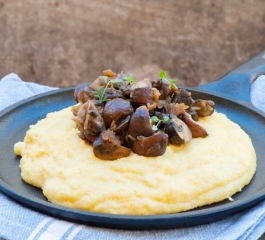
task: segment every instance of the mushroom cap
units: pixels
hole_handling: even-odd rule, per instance
[[[136,88],[133,93],[132,99],[132,103],[138,106],[145,105],[150,102],[149,97],[151,93],[151,87],[143,87],[141,88]]]
[[[194,106],[194,101],[191,96],[191,95],[188,91],[184,89],[180,89],[180,91],[176,99],[176,102],[179,103],[183,103],[188,106],[189,106],[189,109],[193,104]]]
[[[101,86],[105,86],[106,82],[106,81],[103,77],[99,76],[98,78],[91,83],[90,88],[94,90],[94,91],[98,91]]]
[[[168,135],[164,133],[157,133],[153,135],[148,137],[143,138],[140,140],[133,143],[131,147],[132,151],[139,155],[146,156],[158,156],[163,155],[166,150],[166,149],[168,142]]]
[[[107,88],[105,92],[104,97],[111,100],[112,99],[120,98],[125,99],[125,98],[122,91],[118,90],[114,88]]]
[[[128,132],[129,135],[136,139],[139,136],[143,136],[148,137],[152,135],[153,133],[152,126],[148,110],[146,106],[140,106],[142,107],[138,107],[132,116],[129,127]]]
[[[77,103],[79,102],[83,103],[86,102],[86,97],[85,99],[84,92],[85,88],[88,88],[91,84],[91,82],[85,82],[83,83],[82,83],[76,86],[75,90],[74,91],[74,98]]]
[[[178,145],[181,145],[185,143],[190,141],[192,138],[192,134],[190,130],[186,124],[181,120],[177,117],[171,114],[170,116],[171,118],[170,120],[165,127],[164,132],[169,135],[168,136],[170,143]]]
[[[151,82],[147,79],[143,80],[138,82],[133,86],[131,90],[133,91],[132,94],[132,104],[138,106],[146,105],[149,103],[150,103],[151,90],[152,90]]]
[[[133,109],[130,103],[130,102],[120,98],[116,98],[106,103],[106,104],[103,110],[102,115],[107,127],[110,127],[113,121],[115,122],[115,123],[119,121],[123,118],[125,118],[129,115],[132,115],[133,113]]]
[[[96,139],[93,144],[93,151],[96,157],[97,157],[104,160],[114,160],[120,158],[129,156],[131,152],[131,150],[120,145],[121,144],[118,137],[117,137],[113,131],[107,130],[103,132],[96,138]]]

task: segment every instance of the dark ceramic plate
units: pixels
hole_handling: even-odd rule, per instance
[[[141,216],[105,214],[77,210],[68,208],[53,204],[47,201],[43,195],[41,190],[27,184],[20,178],[19,159],[13,152],[13,145],[17,142],[23,140],[26,132],[31,124],[35,124],[40,119],[44,118],[48,112],[56,111],[74,104],[73,97],[73,88],[58,90],[36,96],[18,103],[0,112],[0,190],[17,202],[37,211],[59,218],[75,222],[87,224],[102,227],[125,229],[165,229],[178,227],[189,226],[211,222],[222,219],[230,215],[253,206],[265,198],[265,183],[264,179],[265,161],[265,148],[263,143],[265,138],[265,115],[256,109],[250,104],[248,95],[250,82],[261,73],[265,72],[265,68],[260,60],[262,53],[241,67],[231,72],[220,80],[208,85],[203,86],[204,89],[194,88],[186,88],[191,91],[194,98],[212,99],[216,104],[216,110],[225,114],[233,121],[239,124],[249,135],[253,142],[257,155],[257,172],[249,185],[244,188],[242,192],[238,193],[233,196],[233,203],[227,200],[218,203],[181,213],[172,214]],[[246,89],[241,88],[242,84],[247,84]],[[231,85],[234,90],[231,92]],[[233,95],[235,98],[228,97]],[[247,70],[250,65],[251,69]],[[222,89],[227,91],[222,92]]]

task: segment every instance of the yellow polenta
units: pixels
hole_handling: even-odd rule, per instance
[[[184,211],[223,200],[228,198],[248,184],[255,173],[256,167],[256,155],[250,139],[246,133],[236,124],[231,121],[223,114],[215,113],[210,117],[201,118],[198,122],[207,129],[209,136],[205,138],[198,138],[180,147],[169,144],[164,155],[157,157],[147,157],[139,156],[133,153],[129,157],[111,161],[101,160],[95,157],[91,146],[78,137],[75,123],[71,120],[72,116],[71,110],[68,108],[61,111],[48,114],[46,119],[41,120],[35,125],[31,126],[25,137],[24,142],[15,144],[15,153],[22,156],[20,164],[22,177],[26,182],[42,189],[48,200],[54,203],[73,208],[97,212],[117,214],[135,214],[142,215],[172,213]]]

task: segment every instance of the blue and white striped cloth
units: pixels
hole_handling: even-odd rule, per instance
[[[251,209],[241,212],[230,217],[217,222],[199,226],[169,230],[147,231],[124,231],[120,230],[99,228],[77,224],[57,219],[40,213],[24,207],[16,203],[0,192],[0,239],[17,240],[54,240],[61,239],[65,240],[90,239],[104,239],[127,240],[137,239],[141,240],[152,239],[182,239],[197,239],[201,240],[206,239],[218,239],[222,240],[237,239],[258,239],[265,230],[265,200]],[[0,110],[18,101],[37,94],[54,89],[46,86],[21,81],[18,76],[14,74],[10,74],[0,81]],[[264,95],[265,87],[265,78],[262,79],[258,89],[260,95]],[[265,107],[265,100],[262,99],[257,102],[261,103],[261,108]],[[259,97],[256,93],[253,96]]]

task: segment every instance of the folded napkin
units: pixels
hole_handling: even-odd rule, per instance
[[[252,103],[255,107],[264,112],[265,112],[265,97],[264,93],[265,87],[265,76],[263,75],[261,75],[253,82],[251,86],[250,97]]]
[[[68,240],[75,239],[113,239],[117,240],[146,239],[179,239],[183,240],[186,239],[190,240],[197,239],[201,240],[206,239],[218,239],[222,240],[237,239],[258,239],[265,230],[265,201],[262,202],[250,209],[233,215],[220,221],[208,224],[198,226],[168,230],[138,231],[130,231],[100,228],[82,225],[60,220],[32,210],[24,207],[9,198],[0,192],[0,238],[16,240],[27,239],[33,240],[37,239],[42,240],[50,240],[63,239]],[[0,110],[18,101],[37,94],[55,89],[50,87],[40,85],[21,81],[18,76],[14,74],[10,74],[0,81]],[[261,79],[262,91],[257,90],[258,94],[254,94],[253,96],[259,95],[263,100],[258,101],[263,103],[265,107],[263,93],[265,89],[265,78]]]

